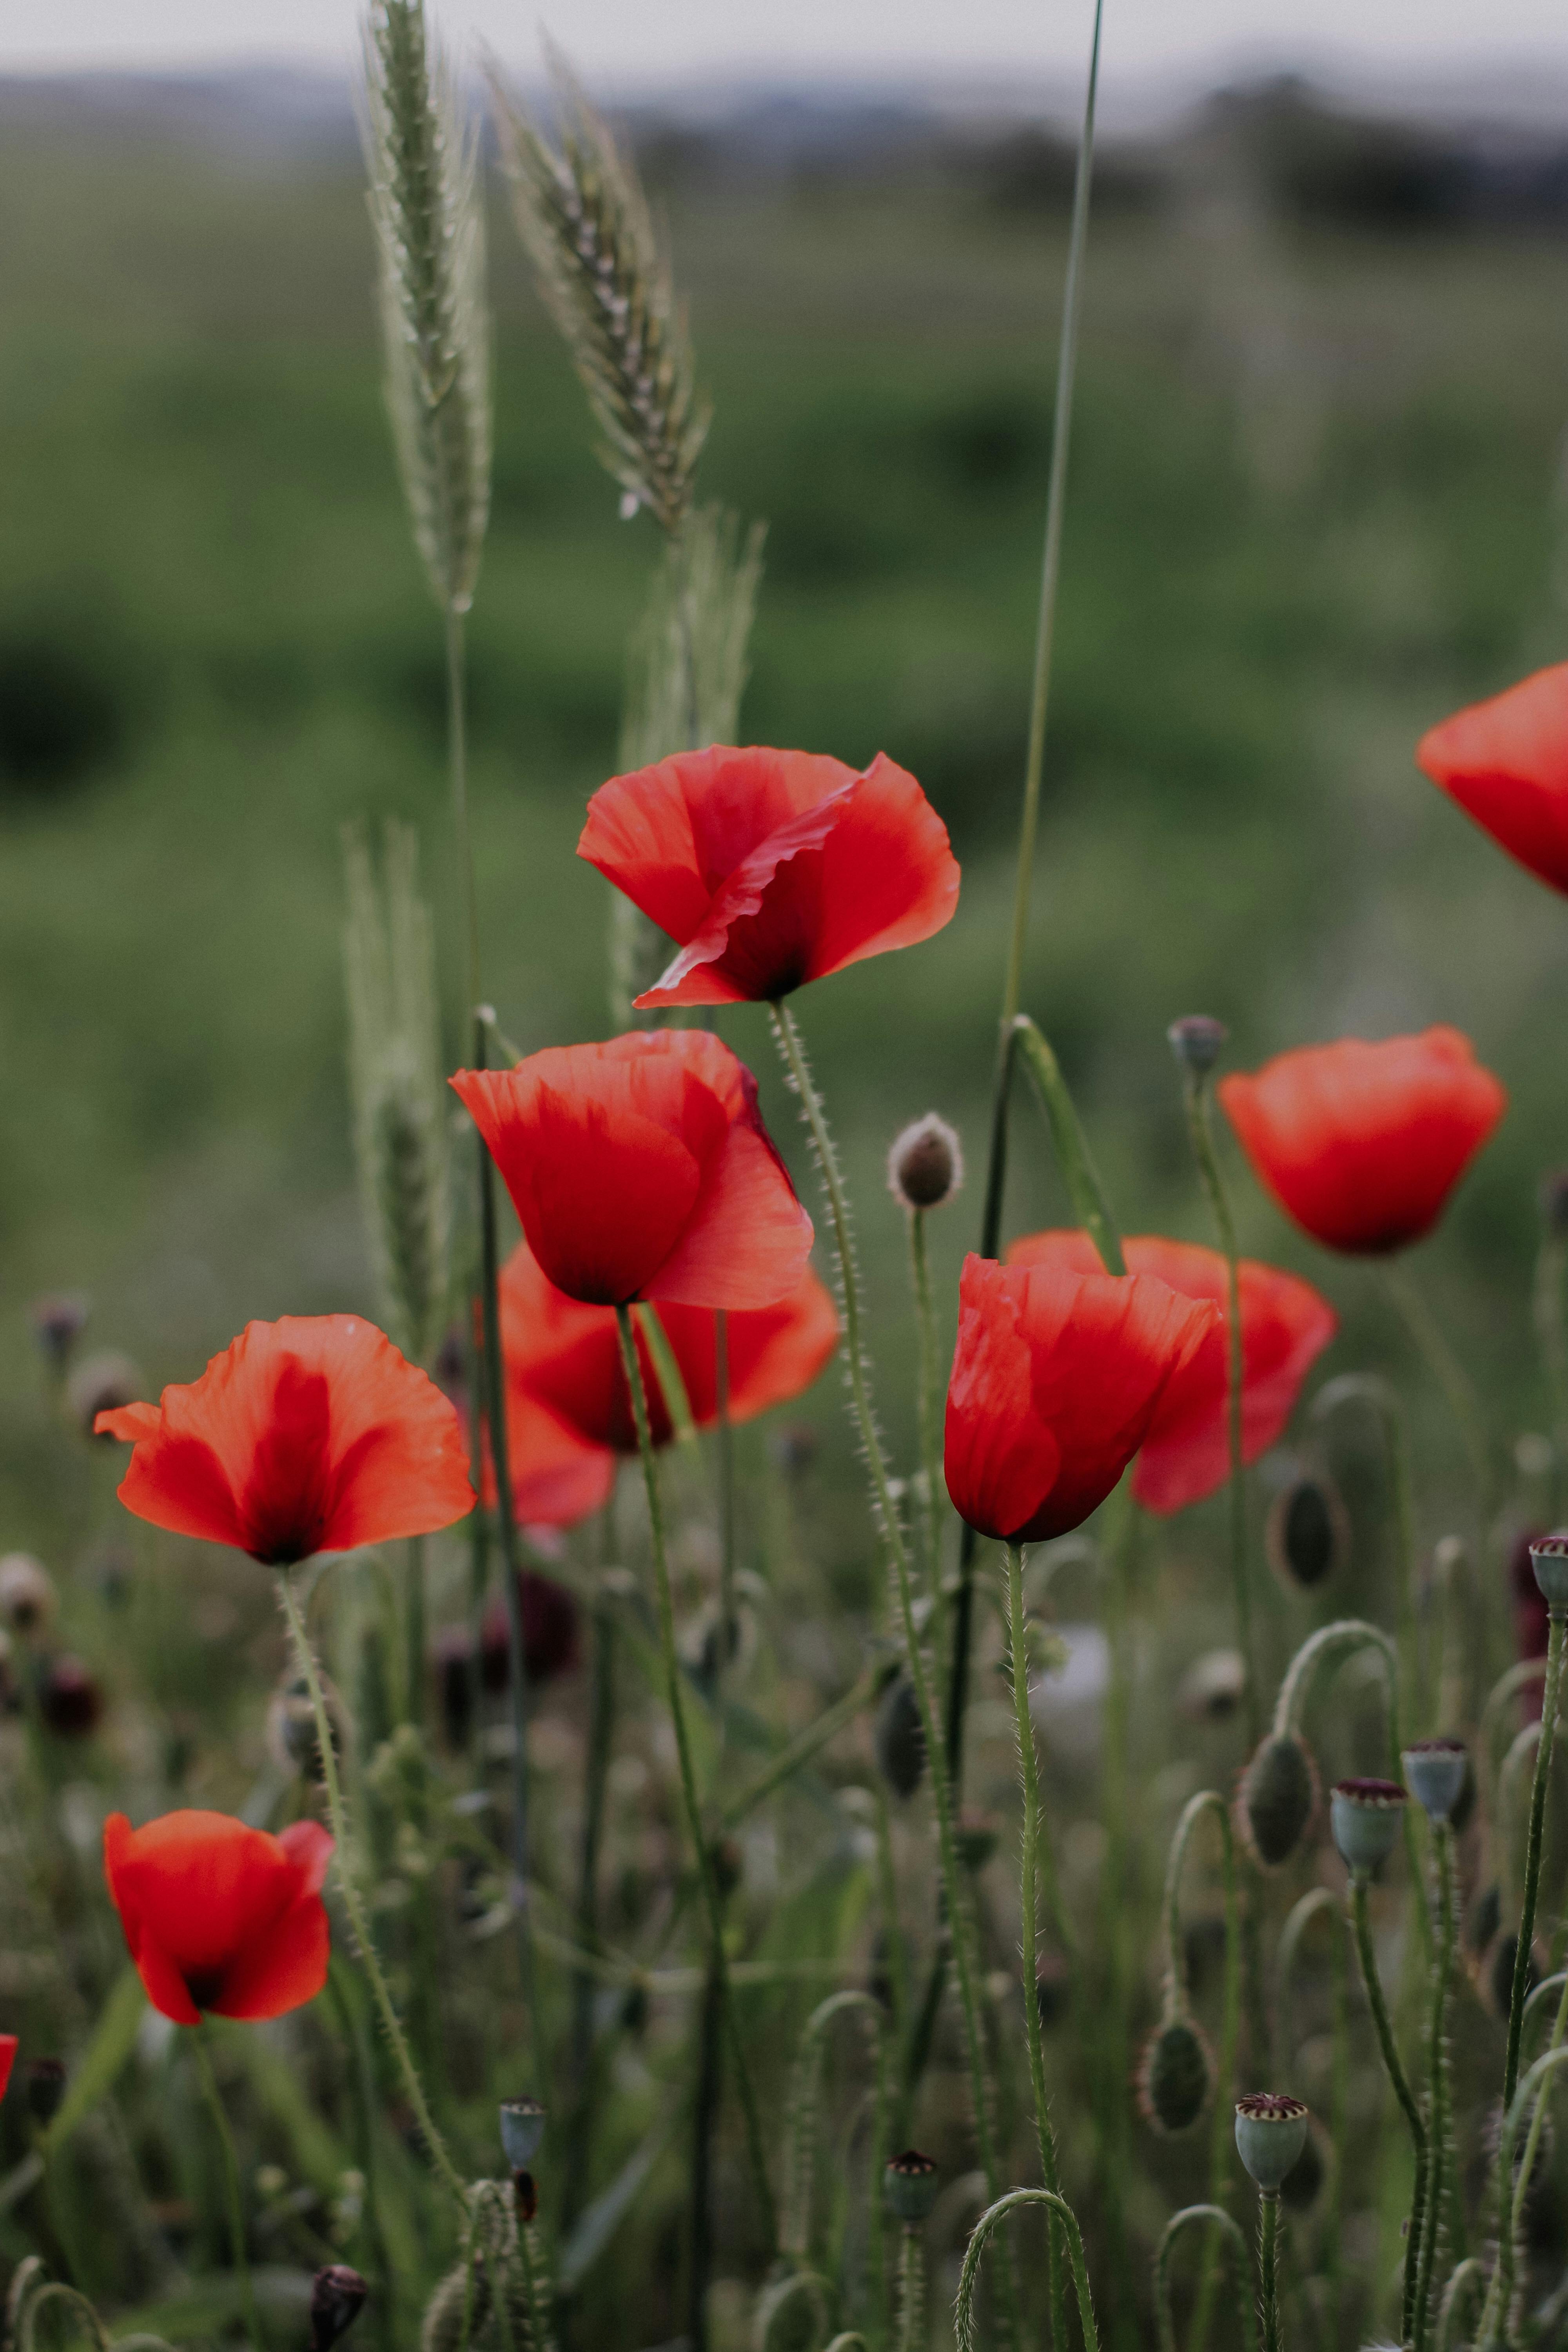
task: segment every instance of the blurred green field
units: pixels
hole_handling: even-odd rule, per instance
[[[385,808],[415,817],[450,903],[437,623],[408,542],[380,404],[367,226],[353,155],[270,166],[166,141],[13,128],[0,152],[0,1481],[7,1543],[47,1540],[58,1503],[22,1309],[42,1289],[90,1292],[96,1343],[126,1347],[155,1380],[187,1376],[249,1316],[363,1303],[368,1291],[349,1160],[339,968],[340,826]],[[1540,1413],[1526,1307],[1538,1172],[1567,1155],[1568,916],[1418,779],[1410,749],[1425,723],[1565,649],[1564,562],[1558,490],[1568,356],[1561,240],[1289,235],[1194,148],[1175,198],[1152,212],[1110,211],[1093,235],[1027,1003],[1059,1046],[1127,1227],[1203,1234],[1163,1031],[1177,1013],[1222,1013],[1243,1061],[1309,1037],[1457,1021],[1512,1089],[1512,1112],[1420,1268],[1486,1391],[1527,1422]],[[1059,219],[1002,215],[948,188],[756,184],[672,200],[669,226],[715,415],[705,487],[771,527],[746,731],[864,761],[881,746],[920,775],[950,824],[966,874],[959,919],[933,946],[847,974],[802,1006],[849,1155],[882,1328],[902,1312],[900,1224],[879,1188],[879,1153],[903,1118],[938,1106],[980,1147],[1022,751],[1063,239]],[[605,1031],[605,891],[572,854],[584,795],[614,767],[624,645],[656,556],[651,524],[620,524],[566,362],[533,305],[498,195],[492,229],[498,328],[496,510],[473,622],[475,781],[488,986],[525,1048]],[[1334,1364],[1390,1348],[1384,1307],[1359,1273],[1317,1266],[1348,1323]],[[1059,1216],[1062,1204],[1028,1111],[1010,1210],[1016,1226]],[[806,1171],[757,1013],[723,1024],[758,1069],[804,1190]],[[1310,1264],[1236,1163],[1247,1245]],[[973,1195],[942,1236],[953,1264],[979,1212]],[[900,1348],[884,1382],[901,1433]]]

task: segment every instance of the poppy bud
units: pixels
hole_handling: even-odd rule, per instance
[[[313,2281],[310,2309],[310,2352],[328,2352],[356,2318],[369,2294],[368,2284],[361,2274],[345,2264],[331,2264],[317,2273]]]
[[[145,1384],[139,1370],[125,1355],[112,1351],[100,1351],[82,1360],[71,1373],[66,1392],[69,1414],[88,1438],[93,1438],[99,1413],[120,1410],[140,1401]],[[103,1433],[104,1444],[117,1443],[110,1433]]]
[[[1554,1240],[1568,1240],[1568,1168],[1548,1171],[1541,1180],[1538,1189],[1538,1203],[1543,1225],[1549,1237]]]
[[[1307,2137],[1310,2112],[1303,2103],[1285,2095],[1252,2094],[1236,2104],[1236,2143],[1244,2166],[1265,2196],[1276,2194],[1300,2158]]]
[[[40,1562],[27,1553],[15,1552],[0,1557],[0,1624],[24,1639],[30,1639],[46,1630],[55,1614],[56,1598],[54,1584]]]
[[[1531,1541],[1530,1555],[1536,1583],[1547,1604],[1549,1617],[1568,1616],[1568,1536],[1552,1535]]]
[[[47,2126],[58,2111],[64,2097],[67,2082],[67,2069],[62,2062],[54,2058],[39,2058],[29,2061],[25,2070],[24,2079],[28,2107],[33,2119],[41,2127]]]
[[[1329,2160],[1325,2156],[1323,2139],[1315,2123],[1310,2120],[1300,2156],[1285,2177],[1280,2190],[1282,2204],[1292,2212],[1304,2215],[1315,2205],[1326,2178]]]
[[[1199,2119],[1207,2105],[1215,2083],[1215,2067],[1205,2035],[1189,2017],[1172,2017],[1157,2029],[1146,2046],[1139,2067],[1137,2084],[1140,2105],[1147,2120],[1163,2134],[1173,2135],[1186,2130]]]
[[[1305,1472],[1277,1494],[1267,1518],[1265,1541],[1269,1564],[1287,1589],[1312,1590],[1331,1578],[1342,1564],[1349,1549],[1350,1534],[1348,1517],[1337,1489],[1322,1475]]]
[[[96,1728],[103,1710],[101,1688],[80,1660],[64,1653],[48,1661],[40,1674],[37,1687],[37,1706],[43,1725],[58,1738],[86,1738]]]
[[[887,2204],[894,2216],[907,2225],[917,2225],[928,2217],[935,2202],[939,2186],[938,2168],[934,2159],[910,2147],[889,2160],[884,2169],[884,2192]]]
[[[1354,1877],[1363,1878],[1378,1869],[1398,1841],[1407,1793],[1400,1784],[1375,1778],[1355,1778],[1337,1782],[1331,1793],[1331,1829],[1337,1849]]]
[[[1166,1035],[1177,1060],[1184,1071],[1198,1078],[1211,1073],[1229,1035],[1226,1024],[1210,1016],[1191,1015],[1172,1023]]]
[[[1260,1865],[1269,1870],[1282,1865],[1297,1847],[1315,1812],[1319,1795],[1315,1764],[1304,1744],[1292,1733],[1274,1733],[1262,1740],[1244,1771],[1237,1800],[1238,1827]]]
[[[1195,1721],[1225,1722],[1234,1716],[1245,1694],[1247,1675],[1245,1662],[1237,1650],[1226,1648],[1205,1653],[1184,1673],[1178,1688],[1178,1702],[1184,1715]]]
[[[1402,1759],[1409,1789],[1434,1823],[1451,1821],[1463,1795],[1469,1774],[1469,1758],[1464,1743],[1451,1738],[1417,1741],[1403,1750]]]
[[[890,1146],[888,1162],[889,1189],[910,1208],[923,1211],[942,1205],[960,1190],[964,1177],[960,1135],[933,1111],[903,1129]]]
[[[74,1345],[88,1318],[89,1305],[84,1297],[74,1294],[43,1297],[31,1303],[28,1313],[36,1341],[51,1374],[57,1379],[63,1378]]]
[[[920,1785],[926,1763],[924,1735],[914,1691],[907,1676],[901,1674],[886,1687],[874,1718],[873,1742],[877,1764],[885,1780],[897,1795],[908,1799]]]
[[[521,2097],[502,2102],[500,2108],[500,2130],[502,2146],[509,2167],[515,2172],[531,2165],[542,2142],[546,2119],[544,2107],[535,2098]]]

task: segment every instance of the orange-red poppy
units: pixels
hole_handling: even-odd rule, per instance
[[[1528,870],[1557,890],[1568,893],[1568,664],[1560,664],[1531,675],[1497,697],[1463,709],[1427,731],[1417,747],[1417,764],[1484,830]]]
[[[1289,1420],[1308,1372],[1337,1330],[1337,1317],[1329,1303],[1306,1282],[1259,1262],[1243,1259],[1239,1270],[1243,1357],[1242,1452],[1249,1465],[1278,1442]],[[1222,1486],[1229,1473],[1229,1341],[1222,1319],[1166,1383],[1138,1455],[1132,1481],[1135,1498],[1153,1513],[1167,1515],[1201,1500]],[[1154,1236],[1141,1236],[1122,1244],[1129,1274],[1151,1276],[1184,1297],[1211,1300],[1226,1314],[1229,1294],[1225,1256],[1211,1248]],[[1087,1233],[1053,1231],[1019,1239],[1005,1253],[1008,1265],[1058,1265],[1084,1274],[1104,1270]]]
[[[637,1000],[639,1006],[774,1000],[856,961],[928,939],[952,919],[961,880],[945,827],[914,778],[881,754],[861,773],[833,758],[798,751],[720,746],[675,756],[606,782],[592,798],[577,850],[678,943],[680,950],[657,985]]]
[[[195,2025],[204,2011],[242,2021],[275,2018],[312,2000],[325,1984],[330,1953],[329,1922],[320,1892],[333,1849],[333,1840],[319,1823],[300,1820],[275,1837],[219,1812],[183,1809],[134,1830],[121,1812],[110,1816],[104,1826],[105,1876],[133,1960],[153,2006],[175,2023]]]
[[[172,1531],[232,1546],[269,1565],[289,1565],[314,1554],[435,1531],[464,1517],[474,1505],[460,1424],[449,1400],[374,1326],[356,1317],[337,1315],[251,1322],[193,1384],[165,1388],[158,1405],[138,1403],[98,1413],[94,1428],[135,1446],[119,1496],[132,1512]]]
[[[18,2039],[16,2035],[0,2034],[0,2098],[4,2098],[19,2045]]]

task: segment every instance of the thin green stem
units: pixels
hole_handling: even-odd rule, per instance
[[[480,959],[476,874],[470,834],[467,771],[466,656],[464,614],[457,605],[447,603],[445,622],[448,765],[466,952],[467,1002],[470,1009],[478,1007],[481,997]]]
[[[1244,1724],[1248,1752],[1257,1747],[1261,1729],[1251,1594],[1247,1562],[1245,1467],[1243,1456],[1244,1349],[1238,1243],[1212,1127],[1210,1091],[1204,1075],[1188,1072],[1184,1077],[1185,1106],[1191,1147],[1218,1234],[1226,1266],[1228,1488],[1228,1552],[1237,1644],[1245,1668]]]
[[[1451,1346],[1417,1286],[1403,1265],[1391,1260],[1382,1267],[1385,1288],[1445,1396],[1468,1456],[1483,1517],[1489,1515],[1495,1493],[1492,1442],[1480,1400],[1469,1375]]]
[[[1126,2221],[1126,2192],[1131,2170],[1128,2143],[1130,2104],[1127,2092],[1131,2059],[1128,2033],[1134,1923],[1139,1909],[1139,1856],[1131,1824],[1130,1731],[1131,1709],[1131,1596],[1134,1555],[1142,1517],[1125,1482],[1110,1507],[1120,1516],[1108,1541],[1108,1572],[1105,1581],[1109,1672],[1103,1736],[1103,1809],[1106,1834],[1105,1861],[1100,1889],[1105,1993],[1100,2008],[1097,2147],[1100,2204],[1115,2294],[1111,2305],[1112,2333],[1118,2335],[1126,2306],[1129,2252]]]
[[[652,1442],[646,1394],[630,1310],[625,1305],[616,1307],[622,1359],[631,1398],[648,1506],[660,1648],[668,1703],[675,1733],[680,1788],[709,1931],[710,1963],[730,2039],[754,2187],[770,2248],[778,2242],[778,2220],[749,2066],[730,1987],[721,1906],[703,1824],[685,1709],[657,1460]]]
[[[988,2071],[970,1929],[967,1890],[956,1856],[952,1798],[928,1668],[915,1621],[911,1562],[891,1493],[887,1461],[873,1410],[863,1340],[859,1288],[846,1194],[825,1112],[807,1065],[799,1034],[787,1006],[776,1003],[771,1009],[781,1052],[811,1136],[832,1223],[844,1329],[843,1349],[856,1420],[870,1475],[875,1513],[892,1569],[895,1597],[911,1683],[924,1738],[936,1819],[939,1861],[965,2037],[977,2148],[989,2195],[995,2200],[999,2177]],[[1007,2338],[1016,2341],[1017,2294],[1009,2251],[1003,2250],[1003,2300]]]
[[[1258,2257],[1261,2299],[1262,2352],[1279,2352],[1280,2339],[1278,2273],[1278,2250],[1279,2195],[1278,2191],[1261,2193],[1259,2201]]]
[[[1166,2016],[1185,2015],[1187,2009],[1185,1957],[1179,1906],[1181,1876],[1191,1836],[1205,1812],[1212,1812],[1220,1829],[1226,1937],[1218,2074],[1210,2144],[1210,2210],[1220,2210],[1229,2184],[1234,2138],[1232,2117],[1237,2089],[1241,2010],[1241,1913],[1237,1878],[1235,1843],[1228,1807],[1217,1791],[1205,1790],[1189,1800],[1178,1822],[1168,1856],[1163,1909],[1167,1957]],[[1194,2346],[1205,2340],[1218,2281],[1221,2231],[1210,2231],[1205,2239],[1193,2330]]]
[[[380,2167],[376,2151],[376,2099],[373,2063],[363,2025],[346,1985],[342,1962],[334,1956],[329,1963],[328,1989],[348,2053],[359,2166],[364,2179],[364,2210],[376,2265],[378,2292],[373,2307],[384,2352],[390,2352],[395,2339],[395,2278],[380,2202]]]
[[[1497,2159],[1497,2178],[1500,2211],[1497,2257],[1476,2339],[1478,2352],[1494,2352],[1511,2337],[1517,2251],[1521,2239],[1525,2205],[1550,2077],[1568,2061],[1568,2048],[1554,2048],[1538,2058],[1527,2072],[1505,2111]],[[1515,2162],[1519,2130],[1525,2113],[1531,2113],[1531,2127],[1522,2162]]]
[[[980,2263],[993,2231],[1011,2213],[1024,2207],[1041,2207],[1060,2219],[1067,2238],[1084,2352],[1100,2352],[1100,2342],[1080,2228],[1069,2204],[1059,2193],[1044,2189],[1027,2188],[1013,2190],[991,2204],[976,2222],[965,2252],[955,2305],[955,2352],[975,2352],[974,2289]]]
[[[1023,1599],[1023,1557],[1022,1547],[1009,1542],[1004,1548],[1007,1590],[1009,1649],[1018,1760],[1023,1796],[1020,1875],[1023,1995],[1028,2063],[1035,2113],[1037,2142],[1044,2186],[1058,2192],[1060,2185],[1046,2079],[1037,1979],[1038,1946],[1037,1863],[1041,1834],[1038,1763],[1029,1704],[1027,1638]],[[1054,2212],[1049,2219],[1047,2252],[1053,2345],[1064,2352],[1068,2342],[1066,2292],[1061,2227]]]
[[[279,1570],[275,1584],[310,1701],[323,1769],[323,1785],[334,1845],[333,1868],[355,1945],[412,2113],[434,2169],[463,2214],[468,2212],[466,2191],[437,2126],[374,1947],[366,1913],[352,1868],[347,1820],[319,1666],[287,1571]]]
[[[721,1829],[731,1832],[775,1790],[795,1774],[854,1720],[879,1694],[886,1679],[885,1674],[874,1669],[862,1675],[844,1696],[826,1709],[783,1748],[769,1765],[726,1805],[719,1816]]]
[[[405,1710],[407,1722],[417,1726],[423,1723],[425,1711],[426,1629],[425,1539],[420,1535],[407,1539],[405,1561],[405,1590],[404,1628],[405,1686]]]
[[[232,2257],[246,2329],[254,2352],[263,2352],[265,2345],[249,2263],[238,2167],[234,2143],[211,2061],[208,2024],[205,2014],[199,2019],[193,2042],[199,2076],[219,2143],[228,2218]]]
[[[1385,2069],[1408,2126],[1414,2156],[1414,2185],[1405,2250],[1401,2342],[1420,2351],[1417,2287],[1421,2265],[1423,2229],[1426,2215],[1428,2150],[1426,2128],[1401,2060],[1376,1966],[1368,1907],[1368,1882],[1363,1874],[1353,1874],[1351,1888],[1352,1924],[1363,1982]]]
[[[727,1742],[728,1720],[723,1694],[736,1646],[734,1438],[730,1409],[730,1365],[728,1314],[721,1309],[714,1316],[716,1425],[720,1548],[719,1627],[714,1681],[714,1706],[719,1725],[721,1751]]]
[[[927,1211],[911,1205],[907,1214],[912,1293],[915,1300],[918,1337],[918,1414],[921,1461],[925,1488],[921,1523],[924,1535],[930,1592],[934,1600],[940,1589],[941,1525],[942,1498],[945,1491],[939,1422],[940,1361],[935,1313],[931,1292],[926,1230]]]
[[[884,1780],[879,1772],[874,1779],[879,1895],[886,1956],[891,2030],[895,2046],[900,2049],[905,2045],[909,2026],[910,1999],[908,1959],[900,1916],[897,1880],[892,1850],[890,1811]]]
[[[1446,2025],[1457,1924],[1457,1913],[1452,1828],[1446,1821],[1432,1823],[1436,1917],[1436,1950],[1431,1973],[1431,2003],[1428,2030],[1427,2060],[1430,2145],[1427,2202],[1428,2218],[1421,2256],[1416,2310],[1417,2334],[1424,2341],[1428,2326],[1438,2241],[1442,2231],[1446,2188],[1453,2163],[1451,2101]]]
[[[900,2236],[898,2289],[899,2305],[898,2352],[925,2352],[925,2267],[921,2231],[918,2225],[905,2223]]]
[[[1504,2113],[1510,2106],[1518,2082],[1524,2006],[1529,1994],[1535,1918],[1539,1893],[1545,1810],[1563,1676],[1564,1643],[1568,1634],[1568,1617],[1554,1612],[1551,1617],[1539,1743],[1536,1751],[1527,1835],[1523,1892],[1511,1986],[1503,2087]]]
[[[1206,2223],[1205,2265],[1210,2261],[1207,2249],[1223,2242],[1229,2246],[1236,2263],[1239,2289],[1238,2317],[1246,2352],[1258,2352],[1257,2313],[1250,2291],[1248,2248],[1240,2225],[1222,2205],[1213,2202],[1184,2208],[1172,2216],[1160,2238],[1154,2263],[1153,2284],[1159,2352],[1177,2352],[1170,2289],[1170,2268],[1177,2238],[1187,2227]],[[1230,2110],[1225,2109],[1227,2126]]]
[[[609,1596],[601,1588],[593,1612],[593,1675],[578,1883],[576,1926],[578,1943],[584,1951],[596,1951],[599,1942],[598,1876],[615,1712],[615,1620]],[[572,2068],[574,2103],[562,2205],[563,2217],[569,2226],[585,2204],[592,2148],[595,1982],[590,1971],[579,1967],[573,1979]],[[612,1497],[604,1513],[606,1550],[611,1543]]]

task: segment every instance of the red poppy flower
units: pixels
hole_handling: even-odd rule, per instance
[[[5,2095],[19,2044],[17,2036],[8,2035],[0,2035],[0,2099]]]
[[[133,1830],[124,1814],[110,1814],[103,1830],[106,1877],[134,1962],[153,2008],[177,2023],[195,2025],[204,2011],[243,2021],[274,2018],[313,2000],[326,1981],[330,1945],[328,1916],[319,1893],[334,1847],[331,1835],[315,1822],[298,1821],[276,1837],[218,1812],[184,1809]]]
[[[1217,1490],[1229,1475],[1229,1343],[1224,1320],[1228,1295],[1226,1263],[1219,1251],[1149,1235],[1123,1242],[1129,1274],[1152,1276],[1183,1297],[1214,1301],[1222,1317],[1164,1388],[1141,1449],[1133,1477],[1133,1493],[1142,1506],[1162,1516],[1180,1510]],[[1243,1355],[1243,1458],[1251,1465],[1279,1439],[1290,1417],[1308,1370],[1338,1329],[1333,1308],[1308,1283],[1256,1261],[1242,1260],[1239,1270]],[[1081,1274],[1101,1272],[1101,1263],[1087,1233],[1058,1230],[1016,1241],[1005,1254],[1008,1265],[1058,1265]]]
[[[313,1555],[439,1529],[464,1517],[474,1504],[460,1428],[450,1402],[379,1330],[361,1318],[336,1315],[252,1322],[192,1385],[165,1387],[158,1407],[141,1402],[97,1414],[95,1431],[134,1443],[135,1451],[118,1495],[130,1510],[168,1530],[236,1547],[268,1565],[288,1565]]]
[[[1416,748],[1417,763],[1477,824],[1531,873],[1560,891],[1568,892],[1568,663],[1538,672],[1495,698],[1462,710],[1429,730]]]
[[[707,1031],[631,1033],[605,1043],[541,1051],[507,1072],[460,1071],[450,1080],[476,1121],[510,1192],[526,1238],[550,1279],[572,1299],[604,1306],[650,1298],[731,1310],[769,1306],[793,1290],[804,1270],[814,1230],[760,1117],[754,1079],[725,1045]]]
[[[1371,1044],[1353,1039],[1288,1052],[1252,1075],[1231,1075],[1219,1081],[1218,1095],[1258,1179],[1305,1231],[1326,1246],[1354,1254],[1385,1255],[1418,1239],[1436,1223],[1454,1185],[1507,1108],[1507,1091],[1476,1059],[1468,1039],[1453,1028],[1438,1025],[1420,1034]]]
[[[641,1006],[777,1000],[803,984],[873,955],[920,942],[943,928],[956,908],[960,878],[946,829],[914,779],[881,754],[860,774],[833,758],[802,752],[718,747],[674,757],[607,782],[592,798],[577,851],[679,944],[680,950],[658,983],[636,1001]]]
[[[1149,1432],[1167,1385],[1197,1353],[1223,1320],[1213,1302],[1183,1297],[1146,1273],[1118,1277],[1052,1263],[1003,1266],[971,1254],[962,1270],[958,1339],[946,1409],[945,1470],[950,1495],[958,1512],[983,1535],[1026,1543],[1060,1535],[1079,1525],[1110,1492]]]

